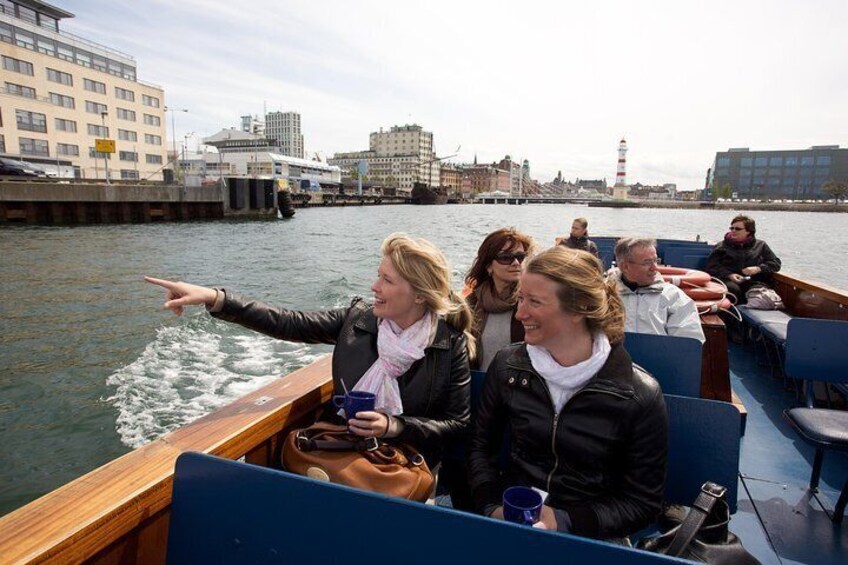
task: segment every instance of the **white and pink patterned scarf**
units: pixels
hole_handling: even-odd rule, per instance
[[[377,344],[378,358],[354,386],[352,390],[372,392],[376,394],[376,403],[375,410],[391,415],[403,414],[403,408],[397,378],[406,373],[415,361],[424,357],[425,349],[430,343],[435,320],[433,314],[429,313],[403,331],[396,323],[385,319],[381,320],[378,329]]]

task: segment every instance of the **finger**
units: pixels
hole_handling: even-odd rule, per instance
[[[186,296],[170,300],[169,300],[164,304],[164,308],[171,309],[178,307],[182,309],[183,306],[188,305],[192,305],[190,298]]]
[[[178,284],[175,282],[163,279],[153,278],[155,277],[144,276],[144,280],[149,283],[168,289],[172,289]]]
[[[370,423],[377,420],[381,417],[380,413],[373,411],[360,411],[355,414],[356,419]]]

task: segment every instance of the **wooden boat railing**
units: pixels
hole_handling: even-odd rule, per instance
[[[782,299],[788,312],[793,315],[808,318],[839,320],[848,320],[848,293],[815,281],[804,280],[789,274],[778,272],[773,275],[773,286]]]
[[[331,359],[329,355],[196,421],[92,471],[0,519],[0,563],[135,563],[152,564],[165,563],[174,465],[177,456],[186,451],[196,451],[233,459],[243,458],[250,463],[269,466],[277,443],[288,429],[304,424],[332,396]]]

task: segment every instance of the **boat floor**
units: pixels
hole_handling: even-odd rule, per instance
[[[745,547],[764,564],[789,564],[798,563],[822,565],[848,563],[848,518],[841,524],[831,523],[830,516],[848,474],[848,458],[845,453],[826,452],[818,493],[811,493],[808,489],[815,449],[799,439],[782,417],[783,410],[796,405],[795,391],[786,391],[782,379],[772,377],[762,350],[755,354],[757,343],[744,346],[730,345],[731,386],[747,409],[747,423],[741,446],[738,510],[731,519],[731,530],[740,537]]]

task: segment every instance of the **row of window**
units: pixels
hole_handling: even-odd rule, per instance
[[[0,13],[4,13],[21,19],[52,31],[58,31],[58,21],[57,19],[20,4],[7,0],[0,0]]]
[[[821,155],[817,156],[809,155],[803,155],[801,156],[792,156],[782,157],[778,156],[768,157],[745,157],[740,159],[740,163],[741,167],[762,167],[769,166],[773,167],[786,166],[796,166],[827,165],[831,164],[831,156],[827,155]],[[719,157],[715,166],[720,167],[729,167],[731,161],[729,157]]]
[[[47,133],[47,119],[46,114],[23,110],[16,110],[16,123],[19,130]],[[77,132],[77,121],[60,118],[55,118],[54,126],[57,131],[63,131],[73,133]],[[109,127],[88,123],[87,128],[88,134],[100,137],[109,137]],[[129,141],[138,141],[137,131],[118,129],[119,139]],[[153,134],[145,134],[145,143],[156,145],[162,145],[162,136]]]
[[[25,155],[50,157],[48,141],[39,139],[27,138],[20,137],[19,140],[19,147],[21,155]],[[69,156],[80,156],[79,146],[74,144],[56,143],[56,150],[58,155]],[[119,151],[119,160],[129,162],[138,162],[138,153],[130,151]],[[160,155],[150,154],[145,154],[146,164],[162,164],[164,158]],[[89,147],[89,157],[111,159],[111,154],[97,152],[94,147]],[[3,142],[3,146],[0,151],[5,152],[5,142]]]
[[[133,81],[136,81],[136,70],[134,66],[110,59],[100,54],[57,41],[51,38],[0,21],[0,41],[8,43],[83,66],[94,69]]]
[[[760,168],[752,169],[744,168],[739,170],[738,178],[749,178],[753,176],[756,180],[758,178],[771,177],[780,177],[793,178],[797,176],[803,177],[818,176],[826,176],[830,174],[830,167],[814,167],[810,166],[802,168],[789,167],[785,168],[768,168],[770,169]],[[730,169],[716,169],[716,177],[730,177]]]

